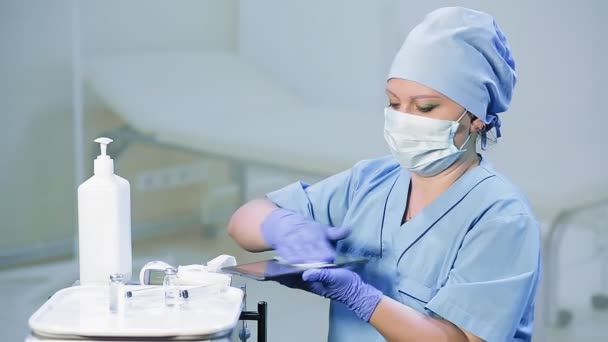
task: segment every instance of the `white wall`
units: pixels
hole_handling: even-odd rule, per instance
[[[74,218],[72,150],[71,143],[70,94],[70,14],[68,1],[56,1],[33,0],[29,1],[0,1],[0,110],[3,130],[0,136],[0,145],[2,170],[0,174],[0,216],[3,222],[0,228],[3,237],[0,241],[0,250],[5,251],[9,248],[17,248],[25,243],[48,241],[72,231],[72,223]]]
[[[0,0],[0,114],[3,130],[0,136],[1,167],[0,176],[0,216],[3,220],[0,230],[3,236],[0,240],[0,254],[17,251],[24,246],[43,245],[68,239],[76,232],[75,196],[72,136],[71,87],[72,1],[64,0]],[[108,54],[147,50],[197,48],[207,47],[235,50],[237,40],[237,2],[219,0],[137,1],[99,0],[95,1],[80,1],[84,58],[96,54]],[[86,144],[85,151],[91,146]]]
[[[605,39],[606,24],[600,22],[600,7],[606,5],[599,1],[572,1],[544,2],[514,1],[504,2],[435,0],[420,2],[390,0],[373,2],[327,1],[288,2],[276,0],[254,1],[241,1],[239,41],[240,53],[287,85],[313,104],[348,106],[378,113],[378,120],[382,120],[381,106],[385,105],[383,85],[391,60],[408,32],[428,12],[439,7],[459,4],[487,11],[493,14],[508,36],[516,59],[519,78],[511,110],[503,115],[503,138],[488,153],[493,162],[528,194],[541,218],[550,220],[558,209],[608,196],[607,143],[601,136],[608,124],[608,116],[602,113],[600,82],[606,74],[606,65],[599,62],[605,54]],[[348,126],[358,124],[353,117],[344,117],[344,130],[336,134],[348,134]],[[596,53],[602,47],[604,54]]]
[[[110,0],[82,1],[82,26],[85,50],[85,55],[94,55],[123,53],[131,51],[135,52],[192,48],[216,48],[234,51],[237,45],[238,11],[238,2],[233,0],[178,0],[174,1],[156,0],[138,0],[132,1]]]
[[[303,2],[297,1],[263,0],[265,1],[240,1],[239,50],[240,54],[290,88],[297,94],[314,105],[335,106],[375,110],[374,104],[382,101],[384,91],[382,87],[387,60],[383,40],[384,24],[383,7],[376,2],[362,1],[356,3],[346,0],[331,1],[315,0]]]

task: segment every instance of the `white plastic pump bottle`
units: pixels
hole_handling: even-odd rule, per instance
[[[114,174],[113,160],[106,154],[107,146],[112,140],[108,138],[102,137],[95,140],[101,146],[101,154],[94,161],[94,175],[79,186],[78,191],[78,208],[80,281],[81,285],[98,284],[108,284],[110,274],[123,274],[125,282],[131,279],[132,265],[131,232],[130,186],[128,181]]]

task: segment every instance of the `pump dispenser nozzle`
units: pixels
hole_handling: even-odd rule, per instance
[[[101,137],[94,140],[94,142],[96,142],[100,144],[101,150],[101,155],[105,156],[106,154],[107,156],[107,145],[109,145],[109,143],[113,142],[113,140],[109,138],[103,137]]]
[[[101,153],[94,161],[94,174],[114,174],[113,161],[107,154],[107,148],[108,144],[112,142],[113,140],[109,138],[105,137],[101,137],[94,140],[94,142],[99,143],[101,149]]]

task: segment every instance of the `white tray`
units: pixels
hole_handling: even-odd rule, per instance
[[[29,318],[29,326],[37,335],[55,338],[123,337],[156,338],[184,340],[191,340],[226,336],[236,326],[242,309],[243,291],[233,287],[224,287],[222,291],[216,290],[213,295],[196,298],[190,298],[177,308],[169,308],[164,305],[164,294],[162,290],[149,292],[144,298],[127,305],[123,314],[113,314],[109,312],[109,292],[107,286],[75,286],[58,291]],[[141,286],[126,286],[126,290],[141,289]]]

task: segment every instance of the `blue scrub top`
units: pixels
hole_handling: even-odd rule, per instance
[[[359,162],[354,167],[311,186],[298,182],[266,195],[279,206],[305,214],[320,222],[334,226],[349,226],[353,228],[352,234],[336,246],[340,255],[369,257],[372,261],[355,270],[366,282],[376,287],[386,295],[426,315],[443,318],[487,341],[530,341],[532,333],[534,302],[541,267],[539,226],[525,197],[516,187],[493,169],[489,162],[483,160],[479,166],[468,171],[410,221],[401,225],[410,182],[410,173],[401,167],[392,156]],[[329,341],[386,341],[372,325],[359,319],[342,304],[332,301],[330,311]]]

